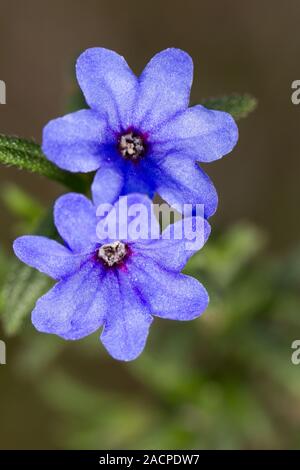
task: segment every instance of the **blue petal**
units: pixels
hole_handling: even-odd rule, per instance
[[[81,270],[65,280],[59,282],[45,295],[39,299],[32,313],[32,322],[38,331],[55,334],[67,339],[79,339],[88,335],[99,329],[103,322],[103,319],[109,307],[108,302],[109,298],[107,294],[106,285],[103,281],[104,277],[104,271],[99,264],[96,268],[93,263],[88,262],[83,266]]]
[[[109,314],[105,320],[104,329],[101,336],[101,341],[110,354],[116,359],[125,361],[129,361],[134,359],[143,351],[151,324],[153,319],[149,313],[148,307],[140,296],[138,291],[131,284],[127,274],[120,271],[115,276],[115,282],[111,282],[110,303],[110,309]]]
[[[147,177],[147,171],[145,171],[145,166],[147,166],[147,161],[143,162],[139,162],[138,164],[133,164],[126,162],[126,165],[124,165],[124,185],[122,191],[122,195],[124,195],[132,192],[145,194],[152,199],[155,191],[153,185],[151,185],[151,181]]]
[[[208,295],[204,287],[195,278],[164,269],[157,263],[150,258],[137,255],[133,258],[128,270],[131,275],[137,290],[139,291],[144,300],[149,306],[151,314],[159,317],[177,320],[191,320],[201,315],[208,305],[209,300]]]
[[[96,242],[96,227],[97,223],[96,216],[96,210],[91,201],[81,194],[73,193],[68,193],[57,199],[54,208],[54,219],[56,227],[59,233],[71,250],[78,253],[88,253]]]
[[[189,101],[190,92],[193,76],[193,65],[191,57],[185,52],[179,49],[171,48],[163,51],[155,55],[147,65],[139,79],[140,84],[138,100],[134,120],[134,124],[139,127],[148,132],[177,113],[187,108]]]
[[[124,176],[122,171],[117,165],[113,165],[109,163],[104,163],[97,172],[93,181],[91,189],[92,193],[93,201],[97,208],[100,204],[113,204],[118,198],[122,192],[124,184]]]
[[[82,53],[77,61],[76,68],[77,78],[80,86],[90,107],[98,111],[109,123],[110,127],[117,130],[123,127],[125,128],[131,125],[130,118],[132,115],[135,99],[137,87],[137,79],[127,64],[124,58],[113,51],[102,48],[91,48]]]
[[[71,274],[79,268],[84,261],[83,256],[74,256],[71,251],[57,242],[41,236],[22,236],[15,240],[13,247],[16,256],[23,262],[31,266],[48,275],[54,279],[58,280]]]
[[[51,121],[45,126],[43,133],[43,143],[42,148],[47,158],[61,168],[74,172],[88,172],[96,170],[99,166],[105,155],[105,142],[108,134],[106,122],[97,113],[90,110],[82,110]]]
[[[185,156],[201,162],[209,162],[220,158],[230,152],[236,144],[238,139],[238,129],[236,124],[231,115],[225,112],[209,110],[204,107],[199,105],[191,108],[176,116],[155,132],[151,137],[153,141],[157,140],[161,152],[163,148],[166,152],[175,150],[184,158]]]
[[[156,185],[156,191],[161,197],[171,205],[176,204],[182,205],[185,204],[200,204],[204,205],[204,214],[206,218],[212,216],[216,210],[218,202],[217,193],[210,179],[195,162],[189,159],[185,159],[181,154],[174,153],[168,155],[156,165],[154,164],[149,170],[152,180]]]
[[[133,246],[134,252],[139,253],[143,256],[149,257],[165,269],[180,272],[185,266],[189,258],[196,252],[201,249],[206,242],[210,234],[210,226],[208,222],[201,217],[191,217],[180,220],[166,228],[162,234],[160,240],[154,240],[147,244],[140,242],[135,242]],[[180,234],[183,238],[179,239]]]

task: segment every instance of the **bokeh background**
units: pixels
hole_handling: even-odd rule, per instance
[[[194,58],[195,70],[192,99],[195,104],[207,97],[248,92],[258,99],[258,110],[239,122],[240,142],[230,156],[205,167],[215,183],[220,197],[219,210],[212,220],[213,238],[186,269],[205,283],[211,295],[211,306],[202,318],[186,325],[156,320],[143,357],[130,364],[119,363],[109,358],[95,336],[75,343],[35,333],[27,316],[16,336],[0,326],[0,338],[7,342],[7,365],[0,367],[0,448],[204,448],[300,448],[300,368],[291,363],[291,342],[300,337],[300,304],[299,291],[300,257],[299,180],[300,160],[299,127],[300,108],[291,103],[291,82],[300,78],[299,61],[300,40],[299,27],[300,3],[296,0],[255,0],[251,2],[204,0],[127,1],[81,0],[0,0],[0,78],[7,84],[7,104],[0,107],[0,133],[32,138],[40,142],[42,129],[47,121],[65,112],[77,86],[74,80],[74,61],[81,51],[92,46],[110,47],[123,55],[138,74],[154,53],[172,45],[184,49]],[[10,267],[11,242],[16,235],[33,229],[39,217],[65,189],[56,183],[9,168],[0,168],[1,259],[0,278],[4,279]]]

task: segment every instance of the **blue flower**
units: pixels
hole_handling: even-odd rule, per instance
[[[58,281],[50,291],[38,300],[32,314],[32,322],[38,331],[55,334],[65,339],[76,340],[91,334],[102,327],[101,341],[112,356],[120,360],[132,360],[140,354],[144,347],[153,316],[177,320],[191,320],[200,315],[208,305],[208,295],[203,286],[195,279],[180,273],[189,257],[204,244],[210,233],[209,223],[201,217],[191,217],[183,220],[191,222],[188,229],[183,231],[182,219],[171,226],[170,236],[164,236],[165,230],[156,240],[149,237],[160,229],[153,215],[153,206],[150,199],[144,195],[132,193],[119,199],[107,214],[100,219],[96,215],[96,205],[84,196],[76,193],[70,193],[60,197],[55,203],[54,214],[55,225],[65,245],[41,236],[22,236],[14,242],[14,253],[24,262]],[[96,235],[99,231],[104,232],[113,210],[117,210],[125,197],[129,211],[136,204],[142,205],[156,222],[149,227],[149,236],[144,238],[129,236],[122,239],[104,238],[101,242]],[[203,238],[200,246],[193,248],[186,241],[191,240],[199,220],[203,228]],[[94,191],[93,200],[98,199]],[[185,237],[178,237],[178,232]]]
[[[92,48],[85,51],[78,59],[76,69],[78,81],[90,109],[85,109],[51,121],[45,127],[43,137],[43,150],[47,158],[62,168],[74,172],[88,172],[99,170],[95,176],[94,187],[101,186],[103,202],[114,202],[120,195],[135,192],[145,193],[152,197],[155,192],[170,204],[205,204],[205,217],[209,217],[215,212],[217,205],[217,194],[210,179],[196,162],[210,162],[220,158],[231,151],[238,139],[237,127],[231,116],[225,112],[209,110],[199,105],[188,108],[193,72],[193,65],[190,56],[182,50],[170,48],[155,55],[138,78],[132,72],[123,57],[112,51],[101,48]]]

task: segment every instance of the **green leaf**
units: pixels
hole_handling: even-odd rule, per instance
[[[237,120],[247,117],[250,113],[254,111],[257,105],[257,101],[256,98],[248,94],[240,95],[236,94],[226,96],[213,98],[209,98],[202,101],[202,105],[210,109],[225,111],[229,113]]]
[[[10,271],[3,293],[4,311],[2,317],[2,321],[4,330],[7,335],[11,336],[17,333],[22,325],[25,318],[29,315],[33,308],[37,299],[47,291],[51,286],[51,280],[41,273],[16,261]]]
[[[0,133],[0,163],[1,163],[7,166],[13,166],[17,168],[26,170],[46,177],[59,182],[73,190],[81,192],[85,192],[87,185],[82,175],[76,175],[60,169],[45,158],[40,146],[34,142],[19,138],[2,135]]]
[[[66,104],[66,109],[68,113],[72,113],[82,109],[86,109],[87,107],[84,96],[81,90],[79,89],[78,91],[77,85],[76,85],[73,92],[69,97]]]
[[[21,327],[25,318],[30,314],[38,298],[46,292],[52,286],[53,281],[43,274],[28,266],[21,263],[18,259],[14,259],[11,263],[4,284],[1,297],[3,309],[2,318],[3,327],[7,335],[11,336],[17,333]],[[56,231],[53,224],[52,215],[49,213],[42,221],[36,231],[36,233],[52,238],[56,238]]]
[[[0,315],[2,311],[4,303],[3,292],[3,286],[8,268],[8,258],[4,252],[1,245],[0,250]]]
[[[0,198],[9,212],[19,220],[15,223],[16,233],[19,233],[19,228],[21,233],[31,232],[45,213],[45,210],[40,203],[23,189],[12,183],[4,183],[0,196]]]

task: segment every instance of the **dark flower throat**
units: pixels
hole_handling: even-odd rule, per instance
[[[99,248],[98,252],[98,256],[106,266],[112,267],[121,263],[127,254],[127,248],[125,244],[120,241],[116,241],[111,243],[103,245]]]
[[[124,158],[130,160],[134,161],[138,161],[145,153],[145,143],[143,137],[137,133],[132,131],[128,131],[120,137],[119,142],[119,151]]]

